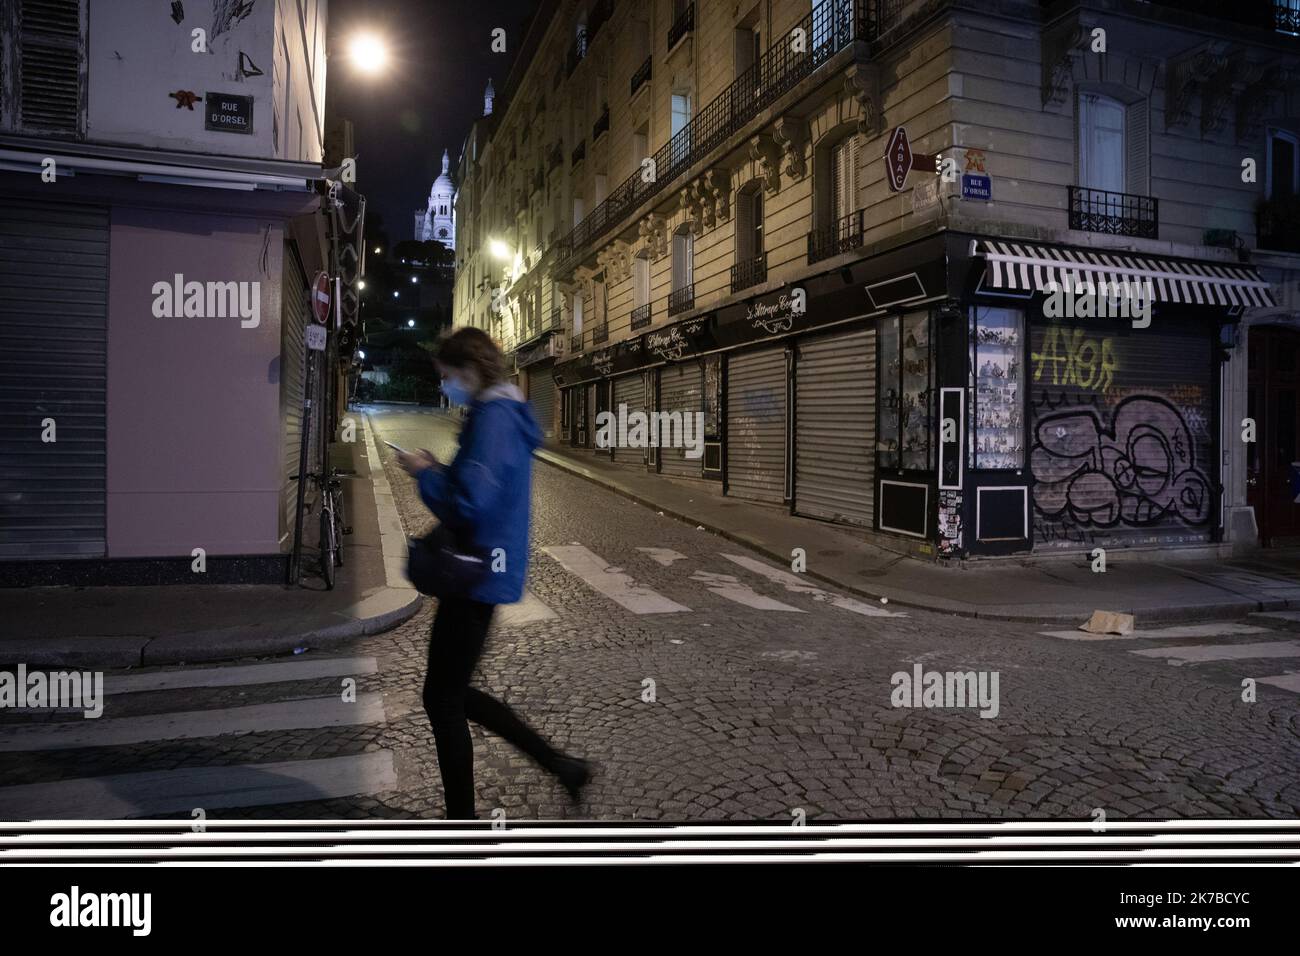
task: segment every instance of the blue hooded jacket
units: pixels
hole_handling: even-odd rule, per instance
[[[495,604],[517,602],[522,596],[528,561],[531,500],[532,452],[542,443],[542,431],[522,393],[513,384],[503,383],[482,391],[472,402],[460,435],[458,453],[446,467],[426,469],[418,475],[418,487],[422,500],[439,521],[455,528],[470,528],[473,543],[491,553],[502,548],[504,569],[492,572],[466,596],[476,601]],[[501,551],[489,558],[500,559]]]

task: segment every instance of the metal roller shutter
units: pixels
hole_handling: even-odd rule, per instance
[[[296,482],[292,480],[298,473],[303,421],[303,402],[306,379],[306,361],[305,330],[310,306],[305,278],[290,246],[285,245],[282,271],[282,332],[280,409],[283,426],[283,450],[282,519],[280,539],[283,547],[291,546],[297,490]],[[314,468],[315,459],[309,454],[308,469]]]
[[[1031,417],[1027,461],[1034,480],[1031,516],[1035,550],[1085,550],[1114,547],[1200,545],[1210,541],[1215,522],[1218,365],[1214,352],[1218,332],[1204,321],[1165,322],[1162,328],[1109,336],[1101,323],[1084,319],[1075,324],[1033,324],[1028,379]]]
[[[729,357],[727,374],[727,492],[731,495],[779,504],[785,500],[786,488],[787,372],[784,346],[737,354]]]
[[[681,364],[665,367],[660,370],[659,390],[660,394],[659,411],[670,413],[679,411],[683,417],[691,415],[690,426],[693,437],[696,420],[694,416],[703,411],[703,370],[697,362],[688,361]],[[703,477],[703,458],[686,458],[687,447],[662,447],[675,436],[666,436],[661,425],[659,455],[661,473],[681,477]]]
[[[106,374],[109,216],[105,208],[7,200],[0,205],[0,559],[102,558],[106,553]],[[54,441],[43,441],[47,420],[53,420]]]
[[[871,330],[808,339],[799,343],[796,379],[795,509],[798,514],[869,527],[874,520],[874,455],[876,394],[875,332]]]
[[[627,417],[638,412],[643,413],[647,411],[645,392],[645,381],[643,373],[637,372],[614,379],[614,388],[613,412],[617,415],[625,404]],[[617,448],[615,452],[616,460],[635,463],[645,463],[648,459],[648,448]]]
[[[535,416],[547,440],[554,440],[556,434],[555,409],[556,390],[550,367],[529,371],[529,399]]]

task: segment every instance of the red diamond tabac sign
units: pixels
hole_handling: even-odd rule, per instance
[[[897,192],[902,190],[906,183],[908,173],[912,167],[913,155],[905,128],[900,126],[894,129],[889,139],[885,159],[887,171],[887,181],[892,191]]]

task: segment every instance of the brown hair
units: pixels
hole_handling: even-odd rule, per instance
[[[446,366],[457,369],[472,368],[477,371],[483,387],[489,387],[504,379],[503,359],[500,351],[489,335],[477,327],[465,326],[443,335],[433,355],[436,360]]]

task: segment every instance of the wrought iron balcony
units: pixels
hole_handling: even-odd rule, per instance
[[[694,284],[692,283],[671,291],[668,302],[668,315],[674,315],[692,309],[694,305]]]
[[[582,333],[576,333],[571,338],[571,352],[576,353],[583,351],[583,339],[584,337]]]
[[[1300,0],[1234,0],[1230,3],[1223,0],[1150,0],[1152,5],[1176,10],[1180,14],[1194,14],[1270,31],[1274,30],[1287,33],[1300,33]],[[1043,7],[1066,6],[1071,0],[1042,0]]]
[[[646,60],[633,74],[630,81],[630,95],[634,95],[651,77],[652,65],[652,56],[647,56]]]
[[[631,330],[636,330],[648,326],[651,322],[651,304],[645,304],[634,309],[631,314]]]
[[[1274,28],[1280,32],[1296,35],[1300,35],[1300,0],[1274,0]]]
[[[609,335],[609,330],[608,321],[604,321],[593,327],[593,344],[600,344],[608,341]]]
[[[579,143],[577,147],[573,151],[571,157],[571,166],[576,167],[585,157],[585,141]]]
[[[645,182],[639,168],[594,208],[568,235],[573,256],[582,254],[594,241],[619,224],[646,201],[672,186],[685,171],[736,136],[750,121],[856,41],[873,39],[876,35],[875,14],[877,0],[825,0],[796,25],[810,41],[803,45],[791,44],[788,34],[780,36],[757,63],[706,106],[652,156],[656,175],[651,182]]]
[[[1073,186],[1069,186],[1069,229],[1129,237],[1158,239],[1158,200],[1152,197]]]
[[[580,29],[573,44],[569,49],[566,59],[566,76],[571,76],[580,62],[585,58],[588,47],[588,35],[585,29]]]
[[[829,226],[820,229],[816,229],[808,234],[807,260],[809,264],[859,248],[863,245],[865,210],[859,210],[837,220]]]
[[[605,106],[601,114],[593,126],[592,138],[593,143],[603,134],[609,131],[610,115],[609,107]]]
[[[687,5],[683,11],[677,18],[670,28],[668,35],[668,49],[670,50],[688,33],[692,32],[694,28],[694,17],[695,7],[693,3]]]
[[[562,310],[558,308],[552,308],[550,315],[550,321],[546,329],[551,330],[562,328]]]
[[[766,281],[767,277],[767,270],[766,253],[761,253],[755,257],[743,259],[731,266],[731,291],[735,293]]]

